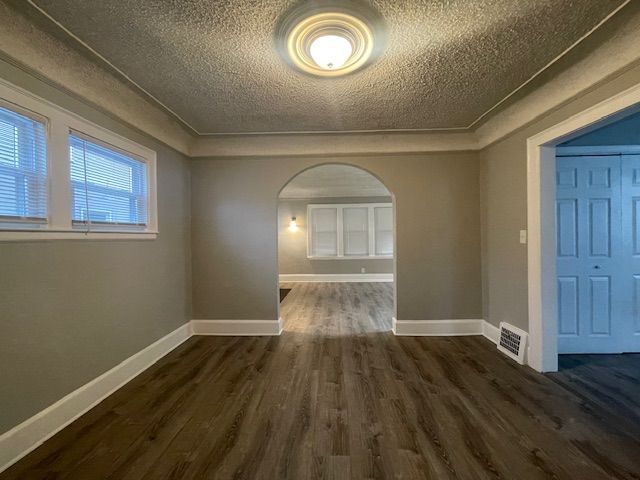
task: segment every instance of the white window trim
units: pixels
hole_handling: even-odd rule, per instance
[[[66,240],[71,239],[116,240],[132,240],[155,239],[158,235],[156,152],[87,120],[80,116],[35,95],[0,78],[0,105],[44,122],[45,126],[47,146],[48,208],[48,218],[46,223],[21,226],[15,222],[0,224],[0,241]],[[71,191],[69,145],[68,137],[72,130],[81,133],[102,143],[133,154],[147,165],[148,181],[148,223],[146,228],[135,229],[119,226],[104,226],[97,230],[86,231],[73,226],[71,219]]]
[[[352,260],[375,259],[393,259],[395,255],[375,255],[375,227],[374,212],[376,207],[388,207],[393,208],[393,203],[354,203],[352,204],[307,204],[307,258],[315,260]],[[311,242],[312,242],[311,213],[313,209],[332,208],[337,209],[337,249],[338,255],[334,256],[316,256],[312,255]],[[348,255],[344,255],[343,220],[343,210],[346,208],[368,208],[368,223],[369,233],[368,237],[369,245],[369,255],[364,256]],[[393,246],[395,254],[395,241]]]

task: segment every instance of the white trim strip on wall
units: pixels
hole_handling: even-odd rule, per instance
[[[497,345],[499,337],[499,328],[482,319],[459,319],[437,320],[398,320],[393,317],[393,333],[398,336],[483,336]]]
[[[116,391],[188,339],[192,335],[190,323],[187,323],[128,358],[108,371],[62,398],[53,404],[0,436],[0,473],[19,460]]]
[[[77,230],[78,231],[63,231],[41,230],[34,229],[28,230],[13,231],[2,229],[0,232],[0,242],[22,242],[41,241],[62,240],[85,241],[89,240],[96,241],[133,240],[137,241],[142,240],[155,240],[159,233],[147,231],[137,233],[108,231],[94,231],[90,232]]]
[[[211,320],[195,319],[191,321],[193,335],[241,336],[266,336],[279,335],[282,333],[283,325],[282,317],[277,320]]]
[[[497,345],[499,341],[500,335],[500,329],[487,321],[483,321],[482,331],[482,335]]]
[[[367,273],[363,274],[279,274],[279,281],[283,283],[288,282],[352,282],[356,283],[381,282],[394,282],[393,273]]]
[[[436,320],[398,320],[393,318],[393,330],[395,335],[404,336],[447,336],[470,335],[482,335],[484,319],[458,319]]]
[[[640,154],[640,145],[605,145],[601,146],[572,146],[556,147],[556,155],[558,156],[609,155]]]

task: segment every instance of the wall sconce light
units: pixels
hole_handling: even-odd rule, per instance
[[[289,225],[289,231],[294,232],[295,232],[299,229],[298,228],[296,221],[296,217],[294,216],[292,216]]]

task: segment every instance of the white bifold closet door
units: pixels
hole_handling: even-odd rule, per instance
[[[640,156],[634,155],[580,156],[556,157],[556,205],[558,304],[558,353],[614,353],[640,351]]]

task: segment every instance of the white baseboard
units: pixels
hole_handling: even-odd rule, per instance
[[[483,321],[483,330],[482,335],[497,345],[500,337],[500,329],[487,321]]]
[[[497,344],[499,336],[499,329],[483,319],[462,319],[440,320],[398,320],[393,317],[393,331],[395,335],[402,336],[459,336],[480,335]]]
[[[393,273],[369,273],[359,274],[279,274],[279,282],[358,282],[362,283],[377,282],[393,282]]]
[[[263,336],[280,335],[282,331],[282,318],[275,320],[207,320],[197,319],[191,321],[192,330],[194,335],[208,335],[231,336]]]
[[[396,335],[403,336],[449,336],[472,335],[483,335],[483,326],[484,320],[480,319],[461,319],[439,320],[398,320],[393,318],[393,330]]]
[[[103,374],[72,392],[45,409],[0,436],[0,473],[16,462],[113,393],[185,341],[192,335],[191,326],[187,323],[130,357]]]

